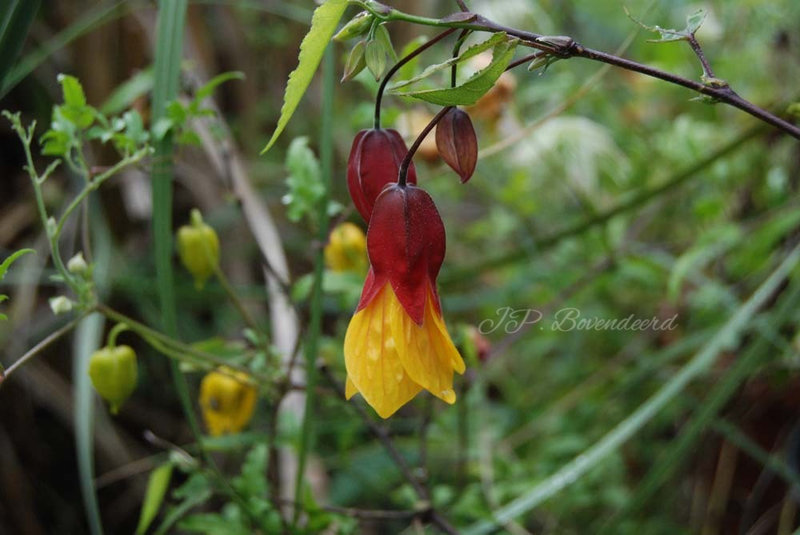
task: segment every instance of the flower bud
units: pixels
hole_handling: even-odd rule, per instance
[[[335,227],[331,232],[328,244],[324,247],[324,259],[328,268],[337,272],[350,271],[365,274],[368,265],[366,249],[366,237],[363,231],[353,223],[345,222]]]
[[[343,26],[341,30],[333,36],[333,41],[342,42],[365,34],[369,31],[373,21],[372,15],[368,11],[363,11],[359,13]]]
[[[250,421],[255,407],[257,392],[247,374],[224,367],[219,370],[208,373],[203,379],[200,386],[200,404],[203,417],[209,432],[213,436],[218,436],[229,433],[236,433],[243,429]]]
[[[136,386],[138,375],[136,355],[132,348],[126,345],[122,345],[114,347],[104,347],[96,351],[91,355],[89,365],[89,375],[93,385],[98,394],[109,403],[111,413],[116,414],[122,404],[131,394]]]
[[[467,182],[474,172],[477,161],[478,148],[476,135],[471,121],[468,114],[462,110],[454,107],[445,113],[437,125],[436,130],[436,142],[439,153],[443,160],[455,171],[460,175],[462,184]]]
[[[56,315],[64,314],[71,311],[73,307],[73,302],[68,298],[64,296],[58,296],[53,298],[49,299],[49,305],[52,311]]]
[[[384,42],[373,38],[366,43],[365,52],[365,64],[374,77],[376,81],[380,80],[387,66],[387,51]]]
[[[199,291],[203,287],[208,278],[213,274],[219,261],[219,243],[217,235],[213,228],[203,222],[202,216],[198,209],[192,209],[191,214],[191,224],[183,226],[177,232],[177,248],[181,262],[192,275],[195,281],[195,286]]]
[[[349,81],[360,73],[366,67],[365,54],[366,41],[360,40],[353,48],[350,53],[346,62],[341,82]]]
[[[374,203],[386,185],[397,181],[400,165],[407,152],[407,148],[401,136],[395,129],[370,129],[360,131],[354,139],[348,161],[347,178],[350,195],[356,208],[365,220],[369,222]],[[408,168],[407,183],[416,184],[416,171],[413,163]]]
[[[67,264],[67,270],[71,273],[79,275],[85,275],[88,269],[88,266],[83,256],[82,252],[79,252],[70,259]]]

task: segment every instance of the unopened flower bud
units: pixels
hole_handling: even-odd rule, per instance
[[[363,11],[359,13],[343,26],[341,30],[333,36],[333,41],[342,42],[365,34],[369,31],[373,21],[372,15],[366,11]]]
[[[53,313],[56,315],[64,314],[70,312],[73,308],[73,302],[68,298],[64,296],[60,296],[49,299],[49,305]]]
[[[454,107],[449,110],[441,119],[437,125],[436,132],[436,142],[439,153],[443,160],[455,171],[460,175],[462,184],[467,182],[474,172],[477,161],[478,148],[476,135],[471,121],[468,114],[462,110]]]
[[[366,237],[363,231],[353,223],[345,222],[336,226],[331,232],[328,244],[324,247],[324,257],[327,267],[335,272],[351,271],[361,273],[366,273],[368,263],[366,249]]]
[[[136,355],[132,348],[126,345],[113,347],[106,346],[94,352],[90,358],[89,367],[89,373],[93,386],[103,399],[109,402],[111,414],[116,414],[122,404],[131,394],[136,386],[138,375]]]
[[[397,181],[400,165],[407,152],[407,148],[401,136],[395,129],[370,129],[359,132],[353,142],[348,161],[347,178],[349,191],[355,206],[365,221],[369,222],[375,201],[387,184]],[[407,176],[407,183],[416,184],[416,171],[412,161],[408,169]]]
[[[350,53],[346,62],[341,82],[349,81],[361,72],[366,67],[365,54],[366,43],[364,40],[360,40],[353,48]]]
[[[198,209],[193,209],[191,213],[191,224],[182,226],[178,231],[177,238],[177,248],[181,262],[192,275],[195,281],[195,286],[198,290],[202,288],[207,280],[214,272],[219,260],[219,241],[216,233],[213,228],[203,222],[202,216]]]
[[[88,271],[88,266],[83,256],[82,252],[78,252],[68,261],[67,266],[68,272],[79,275],[83,275]]]

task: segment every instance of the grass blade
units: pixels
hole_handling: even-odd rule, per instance
[[[40,4],[40,0],[11,0],[0,9],[0,88],[5,87],[5,79],[21,49]]]

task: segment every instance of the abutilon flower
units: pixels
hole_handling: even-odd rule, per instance
[[[372,129],[360,131],[354,139],[348,161],[347,178],[349,192],[356,208],[367,223],[368,223],[376,200],[385,186],[397,180],[401,163],[407,152],[407,148],[400,134],[394,129]],[[411,184],[416,184],[416,172],[412,161],[409,167],[406,181]]]
[[[367,250],[371,265],[356,312],[350,322],[345,336],[344,353],[347,372],[346,395],[348,399],[359,392],[381,417],[387,418],[415,396],[423,388],[447,403],[454,404],[456,397],[453,387],[453,372],[464,373],[465,364],[450,338],[442,317],[436,281],[445,253],[445,228],[431,197],[423,190],[413,185],[392,184],[386,187],[374,203],[367,235]]]

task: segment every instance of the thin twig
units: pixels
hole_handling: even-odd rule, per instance
[[[714,79],[715,76],[711,67],[705,56],[705,55],[694,34],[690,34],[687,38],[689,44],[695,54],[698,58],[700,62],[703,69],[704,77],[708,79]]]
[[[502,25],[478,14],[468,20],[435,19],[408,14],[373,1],[360,4],[382,20],[387,21],[393,20],[409,22],[428,26],[466,29],[496,33],[503,32],[510,36],[520,39],[522,45],[538,49],[563,59],[578,57],[608,64],[627,70],[642,74],[684,87],[711,98],[714,102],[722,102],[737,108],[764,122],[773,126],[797,139],[800,139],[800,127],[776,116],[741,97],[727,84],[713,78],[706,83],[693,80],[605,52],[585,47],[569,36],[546,36]]]
[[[394,74],[407,63],[412,59],[442,39],[456,30],[456,28],[451,28],[441,33],[425,43],[421,45],[413,51],[398,61],[386,74],[382,80],[377,93],[375,107],[374,128],[380,128],[380,118],[382,98],[387,84]]]
[[[0,375],[0,385],[18,368],[34,357],[51,344],[75,328],[80,321],[89,314],[93,310],[87,310],[60,328],[53,332],[29,350],[4,371]]]
[[[354,403],[351,405],[368,427],[370,431],[382,444],[400,470],[403,476],[414,489],[417,494],[425,501],[429,501],[429,493],[427,489],[412,472],[406,460],[399,452],[392,441],[388,431],[385,427],[374,422],[360,404]],[[330,370],[327,366],[323,365],[318,368],[323,376],[342,399],[346,398],[344,387],[333,376]]]
[[[451,110],[454,106],[448,106],[443,108],[436,114],[419,134],[405,155],[400,166],[398,176],[398,185],[405,186],[407,178],[407,172],[413,157],[421,144],[427,135],[436,125],[447,112]]]

